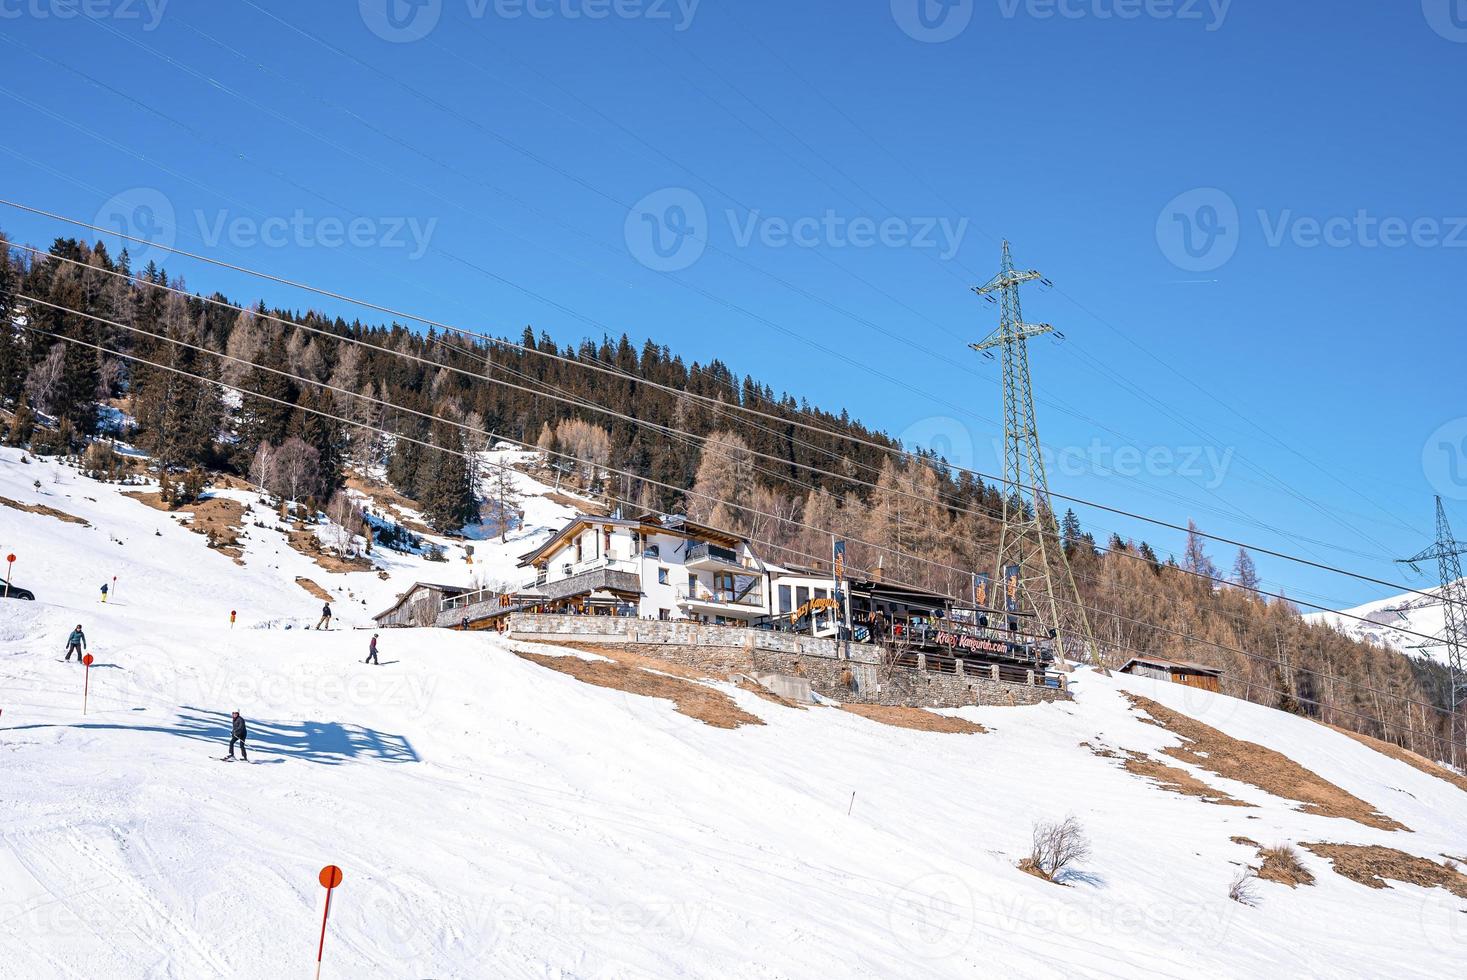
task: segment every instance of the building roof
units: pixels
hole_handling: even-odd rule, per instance
[[[519,558],[518,567],[528,567],[555,549],[558,544],[581,528],[610,526],[636,528],[647,534],[664,533],[691,539],[707,539],[737,547],[744,539],[734,533],[688,521],[681,515],[644,514],[634,519],[589,515],[581,513],[576,515],[543,544]]]
[[[373,615],[372,619],[377,620],[389,615],[399,609],[412,593],[420,588],[424,588],[459,595],[470,591],[469,587],[426,582],[415,582],[398,595],[393,604],[383,611]]]
[[[1137,663],[1160,667],[1169,670],[1179,668],[1187,672],[1205,674],[1220,677],[1223,672],[1219,669],[1196,663],[1179,661],[1161,657],[1147,656],[1132,657],[1120,670],[1126,673],[1132,665]]]

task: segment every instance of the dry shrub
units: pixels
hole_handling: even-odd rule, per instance
[[[1019,862],[1020,869],[1050,881],[1062,881],[1068,867],[1090,856],[1090,846],[1088,837],[1076,817],[1071,815],[1059,822],[1036,822],[1033,827],[1031,842],[1031,854]]]
[[[1257,897],[1255,885],[1256,877],[1253,871],[1247,867],[1240,871],[1229,886],[1229,898],[1244,905],[1253,906],[1257,905]]]

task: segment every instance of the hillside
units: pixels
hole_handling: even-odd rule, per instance
[[[247,526],[238,561],[120,487],[0,450],[0,546],[19,555],[14,580],[38,593],[38,602],[0,601],[0,861],[0,977],[293,976],[312,969],[322,909],[316,870],[333,862],[346,872],[332,905],[323,976],[705,977],[842,976],[1451,976],[1467,950],[1467,881],[1441,862],[1464,857],[1463,783],[1415,758],[1257,704],[1137,678],[1076,673],[1073,704],[952,710],[964,732],[919,731],[829,707],[790,708],[720,678],[695,679],[575,652],[435,629],[383,633],[381,667],[362,666],[367,632],[302,630],[318,609],[297,575],[343,598],[336,608],[350,628],[415,578],[471,580],[469,565],[377,552],[386,575],[323,569],[269,527]],[[1076,815],[1092,846],[1059,885],[1019,871],[1034,823]],[[1262,866],[1257,846],[1293,845],[1313,885],[1252,880],[1252,906],[1228,898],[1241,869]],[[476,571],[499,572],[556,513],[528,481],[534,497],[520,542],[478,542]],[[631,673],[733,708],[737,727],[715,727],[682,701],[629,693]],[[78,667],[58,662],[65,633],[81,620],[97,658],[85,717]],[[252,765],[221,763],[231,709],[250,720]],[[119,588],[104,606],[95,589],[114,574]],[[249,490],[219,494],[259,509]],[[942,727],[901,712],[885,721]]]
[[[1438,645],[1427,645],[1428,641],[1410,633],[1440,636],[1445,628],[1445,616],[1439,588],[1422,587],[1423,595],[1409,593],[1370,602],[1342,611],[1343,615],[1326,612],[1305,615],[1305,620],[1326,623],[1349,637],[1421,656],[1426,656],[1440,663],[1446,664],[1446,650]]]

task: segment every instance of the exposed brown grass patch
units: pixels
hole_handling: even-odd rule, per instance
[[[159,492],[125,492],[126,496],[133,497],[151,508],[181,516],[181,525],[205,536],[209,542],[209,547],[235,560],[237,564],[243,564],[238,535],[244,522],[245,505],[231,498],[207,497],[175,508],[163,501]]]
[[[287,538],[289,545],[300,554],[311,559],[317,566],[329,572],[338,573],[369,571],[375,567],[370,560],[364,557],[344,557],[328,551],[323,546],[318,536],[308,528],[289,531]]]
[[[984,734],[989,731],[984,726],[959,718],[939,714],[920,708],[862,704],[843,704],[842,709],[870,720],[896,727],[913,730],[940,733],[967,734]]]
[[[1259,849],[1259,856],[1262,862],[1256,875],[1261,879],[1284,884],[1292,888],[1300,885],[1311,886],[1316,882],[1313,874],[1304,867],[1296,851],[1287,845],[1279,845],[1272,847]]]
[[[1461,898],[1467,898],[1467,876],[1455,868],[1384,846],[1328,843],[1302,843],[1302,847],[1330,860],[1334,871],[1352,880],[1372,888],[1390,888],[1385,879],[1417,885],[1428,888],[1440,887]]]
[[[573,656],[553,656],[517,651],[517,656],[596,686],[672,701],[679,713],[717,728],[734,729],[743,725],[764,725],[761,719],[740,709],[728,695],[705,685],[617,661],[586,660]],[[659,664],[657,670],[667,665]]]
[[[1163,753],[1221,776],[1249,784],[1273,795],[1302,803],[1302,812],[1352,820],[1373,828],[1392,831],[1409,829],[1397,821],[1380,813],[1371,805],[1305,768],[1283,754],[1257,744],[1237,739],[1141,696],[1127,693],[1132,705],[1140,708],[1150,716],[1149,721],[1181,737],[1184,745],[1162,749]]]
[[[322,587],[311,579],[302,576],[298,576],[293,580],[307,592],[315,597],[325,602],[333,602],[337,600]]]
[[[1439,764],[1403,747],[1334,725],[1327,725],[1331,728],[1393,759],[1427,774],[1434,776],[1450,783],[1462,791],[1467,792],[1467,779]]]
[[[61,511],[43,504],[25,504],[0,495],[0,505],[21,511],[55,518],[64,522],[77,524],[83,526],[90,526],[89,522],[82,518]]]
[[[1166,764],[1144,753],[1131,750],[1118,751],[1094,746],[1087,742],[1081,742],[1082,746],[1088,748],[1098,756],[1123,760],[1122,768],[1131,773],[1153,781],[1160,789],[1199,799],[1217,805],[1250,807],[1254,805],[1236,799],[1220,790],[1210,786],[1186,771]]]

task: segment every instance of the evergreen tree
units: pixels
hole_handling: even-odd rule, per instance
[[[1072,508],[1067,510],[1061,522],[1060,529],[1062,545],[1067,554],[1073,554],[1082,541],[1083,532],[1078,518]]]
[[[1260,580],[1253,559],[1245,548],[1240,547],[1235,560],[1233,572],[1233,581],[1239,588],[1253,592],[1259,588]]]
[[[478,518],[478,505],[473,492],[473,478],[470,472],[470,460],[463,455],[465,449],[461,430],[441,420],[435,420],[430,431],[430,443],[447,451],[428,450],[418,468],[427,472],[421,479],[419,500],[428,523],[435,530],[441,532],[457,531]]]

